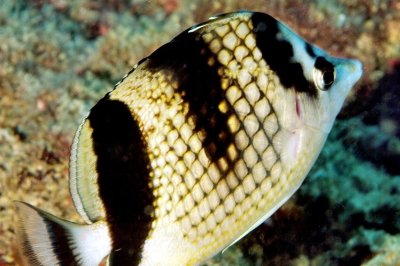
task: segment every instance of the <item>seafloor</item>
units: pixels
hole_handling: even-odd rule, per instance
[[[23,200],[67,219],[80,221],[73,208],[67,185],[69,149],[75,129],[90,107],[106,92],[139,60],[189,26],[217,13],[243,9],[257,10],[271,14],[288,24],[307,39],[334,54],[359,58],[364,64],[364,76],[348,100],[317,162],[300,190],[272,217],[240,242],[205,265],[400,265],[400,1],[357,0],[309,1],[290,0],[246,1],[220,0],[209,1],[157,0],[77,0],[9,1],[0,2],[0,265],[19,265],[14,227],[16,219],[12,200]]]

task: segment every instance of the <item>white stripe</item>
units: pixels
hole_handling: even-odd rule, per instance
[[[20,202],[16,202],[19,214],[22,219],[21,223],[20,234],[23,233],[26,237],[33,254],[26,254],[29,256],[36,257],[41,264],[45,266],[51,266],[60,265],[56,255],[53,250],[53,248],[44,218],[39,215],[34,209],[25,204]]]
[[[72,196],[74,205],[78,212],[85,222],[91,224],[92,222],[88,216],[83,206],[83,204],[77,188],[77,177],[78,179],[77,170],[77,165],[78,147],[79,139],[81,132],[83,126],[86,121],[87,115],[78,128],[75,134],[75,135],[71,149],[70,164],[70,172],[69,185],[71,196]]]
[[[99,265],[102,260],[111,252],[111,240],[106,222],[98,222],[91,225],[75,227],[71,228],[70,232],[72,236],[73,247],[74,245],[73,251],[74,255],[83,263],[81,264],[89,266],[91,265],[95,266]]]
[[[193,27],[188,30],[188,33],[191,33],[196,31],[206,26],[207,26],[206,22],[205,24],[203,24],[196,26]]]

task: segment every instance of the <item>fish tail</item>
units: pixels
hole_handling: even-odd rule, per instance
[[[18,237],[19,247],[22,259],[26,265],[52,265],[85,265],[89,266],[99,265],[106,256],[110,253],[111,247],[111,242],[107,225],[103,220],[96,223],[88,225],[82,225],[74,223],[61,219],[28,204],[23,202],[15,202],[19,216],[18,227]]]

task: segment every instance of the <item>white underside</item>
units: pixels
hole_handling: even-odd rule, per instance
[[[265,214],[255,223],[246,231],[243,233],[235,240],[225,248],[222,250],[222,254],[223,253],[230,247],[239,241],[266,220],[273,214],[290,198],[297,190],[300,186],[302,184],[300,183],[292,189],[283,199]]]
[[[74,255],[80,258],[83,265],[91,266],[89,265],[98,266],[102,260],[111,252],[111,239],[109,235],[109,231],[107,226],[105,222],[98,222],[90,225],[71,228],[71,232],[73,236],[74,242],[76,248],[73,249]]]

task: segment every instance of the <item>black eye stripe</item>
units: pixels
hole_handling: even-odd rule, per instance
[[[294,53],[293,48],[291,43],[278,37],[280,31],[278,27],[279,22],[270,16],[262,13],[253,13],[252,18],[252,22],[254,26],[254,32],[257,45],[261,52],[264,59],[268,65],[276,74],[278,76],[281,83],[285,88],[292,88],[299,92],[304,92],[314,98],[317,94],[317,90],[311,82],[307,80],[304,74],[304,70],[302,66],[299,62],[293,61]]]
[[[328,61],[323,57],[319,57],[321,56],[317,57],[315,62],[314,66],[322,72],[334,72],[334,65]]]
[[[316,55],[313,50],[312,46],[308,43],[306,41],[305,45],[306,53],[307,51],[308,55],[314,58],[316,57]]]

